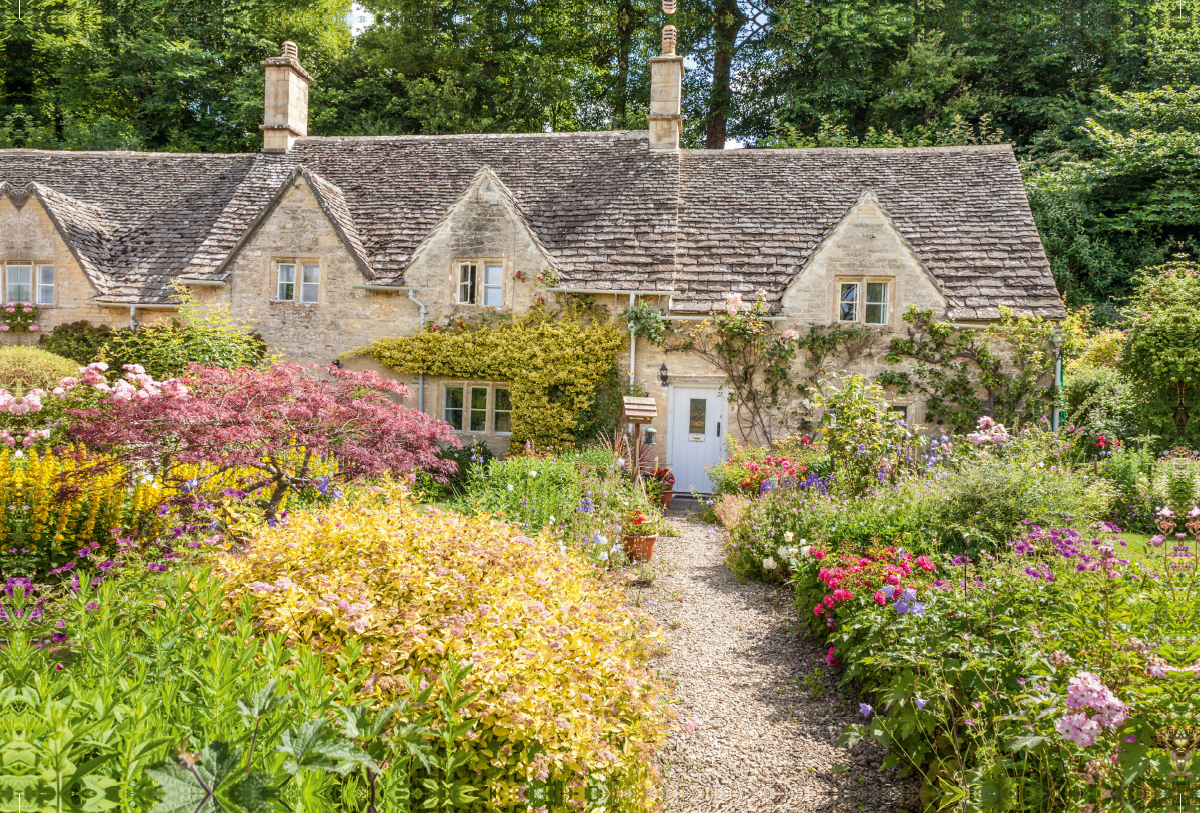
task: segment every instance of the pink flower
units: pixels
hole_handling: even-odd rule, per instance
[[[934,571],[936,567],[930,558],[923,555],[916,558],[914,561],[917,566],[927,571]]]
[[[882,592],[876,591],[873,596],[874,601],[879,605],[886,605],[887,600]]]
[[[817,604],[813,610],[814,615],[820,615],[824,612],[824,608],[822,604]],[[6,439],[6,442],[9,442],[9,445],[12,445],[11,439]]]
[[[682,728],[685,733],[694,733],[700,725],[697,719],[693,717],[689,719],[682,724]]]
[[[839,663],[835,656],[835,648],[832,646],[830,646],[826,655],[825,658],[826,663],[831,666],[835,666]]]
[[[1094,720],[1090,719],[1083,713],[1065,715],[1056,725],[1056,729],[1061,736],[1072,741],[1081,747],[1089,747],[1101,732],[1100,724]]]
[[[0,325],[0,331],[7,331],[10,329],[8,325]]]
[[[30,331],[38,331],[39,327],[36,325],[30,325],[29,328]]]

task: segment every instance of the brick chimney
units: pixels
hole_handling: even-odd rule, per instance
[[[675,53],[677,31],[673,25],[667,25],[662,31],[662,55],[650,59],[651,83],[650,108],[648,116],[649,134],[649,145],[651,150],[678,150],[681,131],[681,84],[683,72],[683,58]],[[672,14],[676,7],[675,0],[663,0],[664,13]]]
[[[264,122],[260,127],[263,132],[264,141],[262,151],[266,153],[286,153],[292,146],[296,138],[307,135],[308,106],[308,88],[311,78],[298,61],[296,43],[289,41],[284,41],[281,56],[269,58],[259,63],[266,68]]]

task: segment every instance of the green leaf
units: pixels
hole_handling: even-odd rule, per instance
[[[174,761],[168,761],[147,768],[146,773],[156,781],[163,793],[163,799],[153,808],[152,813],[203,813],[213,808],[211,794],[203,788],[194,774]]]
[[[234,782],[222,793],[222,797],[232,804],[241,813],[265,813],[276,809],[275,803],[280,797],[280,793],[271,776],[254,770],[247,776],[240,778]]]

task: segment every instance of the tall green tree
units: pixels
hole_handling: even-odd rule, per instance
[[[1096,109],[1080,129],[1080,139],[1064,154],[1037,157],[1027,166],[1028,184],[1035,215],[1059,287],[1070,303],[1102,302],[1130,295],[1135,268],[1160,263],[1177,251],[1200,255],[1200,1],[1161,0],[1147,9],[1159,15],[1149,29],[1147,61],[1135,88],[1118,93],[1102,87],[1096,94]]]
[[[263,74],[259,61],[279,53],[280,42],[288,38],[298,43],[303,63],[319,77],[353,44],[345,22],[349,0],[74,0],[0,0],[0,45],[6,58],[0,66],[0,145],[79,149],[121,148],[192,151],[244,151],[261,145]]]

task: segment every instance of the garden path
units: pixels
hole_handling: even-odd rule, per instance
[[[725,565],[720,531],[691,518],[674,518],[682,536],[660,537],[653,562],[657,575],[651,587],[630,589],[630,600],[647,608],[668,632],[669,650],[655,664],[675,686],[682,727],[671,734],[660,762],[666,781],[667,812],[742,811],[749,813],[870,810],[876,812],[919,809],[918,784],[895,771],[878,772],[883,751],[873,743],[861,743],[853,751],[833,746],[844,726],[856,719],[858,699],[837,687],[838,676],[824,663],[824,650],[800,625],[787,588],[756,583],[739,583]]]

